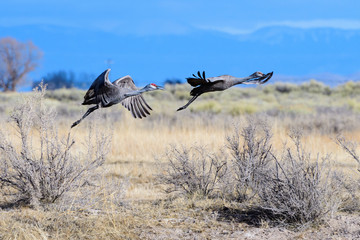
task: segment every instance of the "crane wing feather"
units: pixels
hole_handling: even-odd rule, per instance
[[[96,78],[86,93],[84,97],[84,100],[83,105],[93,104],[97,104],[101,103],[102,105],[106,105],[106,103],[110,101],[109,95],[110,96],[112,92],[116,92],[117,90],[116,86],[115,86],[110,82],[108,77],[110,70],[111,69],[108,69],[105,71]]]
[[[263,84],[267,82],[273,75],[273,72],[269,72],[271,73],[268,73],[261,77],[252,78],[247,80],[241,83],[244,84]]]
[[[134,108],[134,105],[131,101],[130,103],[130,111],[134,118],[137,118],[136,112]]]
[[[149,110],[152,110],[150,106],[149,106],[141,95],[138,95],[136,96],[129,97],[120,102],[122,103],[121,104],[131,112],[134,118],[140,118],[145,117],[150,114]]]
[[[133,90],[137,90],[137,87],[136,87],[134,82],[132,78],[128,75],[123,77],[122,77],[114,81],[112,84],[117,86],[121,88],[125,88]]]
[[[139,110],[141,117],[139,118],[143,117],[146,117],[146,113],[144,112],[143,107],[140,103],[138,99],[135,99],[135,102],[138,110]]]
[[[153,110],[151,108],[147,108],[146,104],[145,106],[146,102],[145,103],[144,105],[143,100],[142,102],[141,98],[136,99],[138,100],[139,104],[140,104],[142,109],[145,113],[146,114],[150,115],[150,112],[148,111]]]
[[[143,97],[143,95],[142,97],[140,94],[139,99],[142,103],[144,105],[150,110],[152,110],[152,109],[147,103]]]
[[[138,99],[134,99],[134,103],[136,108],[138,111],[138,115],[141,120],[142,117],[146,117],[146,115],[143,111],[140,104],[139,103]]]
[[[197,73],[198,76],[197,77],[194,73],[193,75],[192,73],[193,77],[186,78],[188,83],[192,86],[195,87],[203,84],[216,82],[219,81],[223,81],[225,80],[220,77],[210,78],[206,78],[204,70],[202,74],[201,74],[199,70]]]

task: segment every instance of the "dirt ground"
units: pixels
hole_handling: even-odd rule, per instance
[[[353,215],[341,214],[327,222],[322,226],[317,228],[313,228],[303,231],[293,231],[280,227],[255,227],[247,225],[248,224],[233,225],[233,229],[229,229],[229,225],[224,229],[219,228],[217,229],[212,228],[196,231],[185,229],[180,226],[172,228],[165,228],[161,226],[156,227],[147,232],[140,235],[140,238],[149,239],[244,239],[261,240],[265,239],[269,240],[296,239],[307,239],[312,240],[317,239],[321,240],[330,239],[341,239],[345,240],[360,239],[360,215]],[[183,221],[197,221],[193,219],[186,219],[182,220]],[[181,221],[178,219],[175,221]]]

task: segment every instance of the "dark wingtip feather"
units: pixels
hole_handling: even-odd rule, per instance
[[[270,80],[273,75],[273,72],[269,72],[271,73],[266,74],[265,79],[264,77],[263,81],[259,82],[262,84],[263,84]]]
[[[258,80],[258,84],[263,84],[270,80],[271,76],[272,78],[273,72],[271,72],[267,74],[263,77]]]
[[[135,99],[135,104],[136,104],[138,111],[139,109],[140,114],[140,118],[145,117],[146,117],[146,114],[144,110],[143,111],[144,107],[143,104],[142,106],[138,98]]]
[[[138,99],[137,97],[137,101],[139,105],[139,108],[143,110],[144,114],[144,117],[146,117],[146,114],[150,115],[150,113],[147,108],[144,102],[144,98],[143,100],[140,96]]]
[[[129,103],[130,111],[131,112],[133,117],[136,118],[137,118],[137,117],[133,108],[133,106],[131,102]]]
[[[150,107],[142,96],[140,96],[139,99],[141,99],[141,100],[148,109],[152,110],[152,108]]]

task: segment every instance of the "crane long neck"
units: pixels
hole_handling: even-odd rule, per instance
[[[125,94],[126,97],[129,97],[139,95],[143,93],[144,92],[146,92],[146,89],[145,88],[141,88],[143,89],[134,90]]]
[[[237,78],[235,77],[229,81],[232,83],[232,86],[243,83],[253,78],[251,76],[247,76],[249,77]]]

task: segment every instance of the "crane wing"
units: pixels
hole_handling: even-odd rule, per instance
[[[117,91],[117,88],[110,82],[108,77],[110,70],[111,69],[107,69],[101,74],[97,77],[90,87],[86,93],[84,97],[84,102],[81,104],[86,105],[93,104],[97,104],[101,103],[102,105],[106,105],[110,100],[108,96],[109,96],[113,95],[110,93]]]
[[[192,86],[195,87],[204,84],[213,82],[212,83],[219,81],[223,81],[224,79],[219,78],[221,77],[211,78],[206,78],[205,75],[205,71],[201,74],[199,70],[197,73],[197,77],[194,73],[193,76],[193,77],[186,78],[188,83]]]
[[[208,83],[214,83],[236,79],[238,79],[238,78],[228,75],[222,75],[222,76],[206,78],[204,70],[202,76],[198,70],[197,77],[194,73],[192,77],[187,78],[188,83],[192,86],[194,87]],[[254,77],[250,79],[246,79],[245,78],[243,82],[240,83],[245,84],[263,84],[267,82],[272,76],[274,72],[271,72],[261,77]]]
[[[120,102],[122,103],[121,104],[131,112],[134,118],[139,118],[146,117],[147,115],[151,115],[149,111],[153,109],[146,103],[146,102],[142,95],[137,95],[135,96],[129,97]]]
[[[150,114],[151,107],[148,105],[142,95],[135,95],[137,96],[132,96],[127,98],[122,101],[121,100],[121,104],[131,112],[134,118],[140,118],[145,117]],[[134,83],[133,79],[128,75],[114,81],[113,84],[119,87],[124,89],[137,90],[137,88]]]
[[[273,75],[273,72],[269,72],[271,73],[268,73],[261,77],[255,77],[247,80],[241,83],[242,84],[263,84],[267,82]]]
[[[133,90],[137,90],[137,88],[134,83],[133,79],[128,75],[126,76],[125,76],[114,81],[112,84],[117,86],[121,88],[124,88]]]

